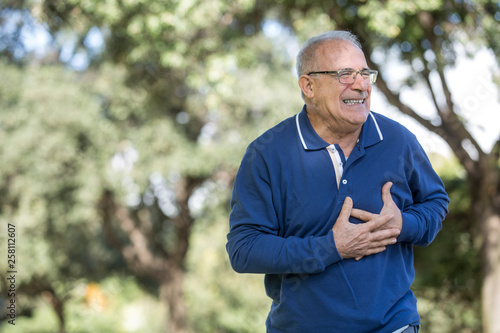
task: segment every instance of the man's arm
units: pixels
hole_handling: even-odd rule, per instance
[[[426,154],[420,144],[415,140],[414,145],[411,150],[411,158],[407,157],[408,165],[408,183],[413,195],[413,203],[402,208],[402,213],[403,225],[398,241],[405,242],[420,246],[427,246],[434,240],[437,234],[442,229],[442,222],[448,212],[449,199],[444,187],[443,182],[434,170]]]
[[[283,227],[278,219],[278,213],[273,200],[277,194],[273,192],[271,172],[261,154],[254,148],[250,146],[243,159],[236,177],[231,199],[230,228],[227,237],[228,241],[226,247],[233,270],[242,273],[259,273],[274,274],[295,273],[304,274],[321,272],[329,265],[342,259],[336,249],[331,230],[328,234],[317,237],[311,236],[303,238],[295,237],[281,237],[280,232]]]

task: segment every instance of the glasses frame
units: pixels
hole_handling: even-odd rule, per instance
[[[310,72],[306,75],[321,74],[329,75],[336,74],[338,79],[339,83],[344,84],[352,84],[356,81],[358,74],[363,73],[364,71],[364,73],[368,72],[369,76],[369,81],[370,85],[375,83],[377,78],[378,72],[377,70],[367,69],[365,69],[358,71],[351,69],[341,69],[337,71],[316,71]],[[357,74],[353,77],[352,82],[342,82],[340,77],[340,75],[346,72],[355,73]],[[363,74],[362,74],[362,78],[366,81],[367,80],[363,78]]]

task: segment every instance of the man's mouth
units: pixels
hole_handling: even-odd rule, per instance
[[[348,105],[350,105],[363,104],[365,100],[366,99],[347,99],[342,101],[344,102],[344,103]]]

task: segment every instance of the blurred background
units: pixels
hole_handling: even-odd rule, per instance
[[[263,131],[301,110],[302,104],[294,68],[295,57],[302,43],[309,37],[333,29],[350,30],[360,37],[370,67],[380,72],[372,97],[372,110],[394,118],[415,132],[445,183],[451,199],[450,211],[441,233],[430,247],[415,249],[416,280],[413,286],[425,332],[500,332],[500,106],[499,102],[500,2],[484,0],[388,0],[384,1],[304,0],[2,0],[0,10],[0,186],[1,254],[7,249],[7,223],[16,225],[16,318],[14,327],[1,316],[0,332],[120,333],[133,332],[262,332],[270,303],[264,293],[262,275],[238,275],[231,270],[225,250],[230,196],[233,180],[246,146]],[[0,306],[5,309],[8,303],[7,258],[0,259]]]

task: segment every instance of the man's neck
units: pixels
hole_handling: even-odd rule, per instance
[[[308,114],[309,119],[313,128],[320,137],[325,141],[330,144],[338,144],[342,150],[345,156],[348,157],[356,145],[358,141],[361,132],[362,126],[355,128],[351,131],[346,131],[346,128],[339,128],[328,123],[320,120],[318,120]]]
[[[343,135],[325,135],[324,137],[318,133],[323,139],[330,144],[338,144],[342,150],[347,159],[348,155],[349,156],[356,145],[358,141],[361,130],[360,129],[354,133],[351,133]]]

